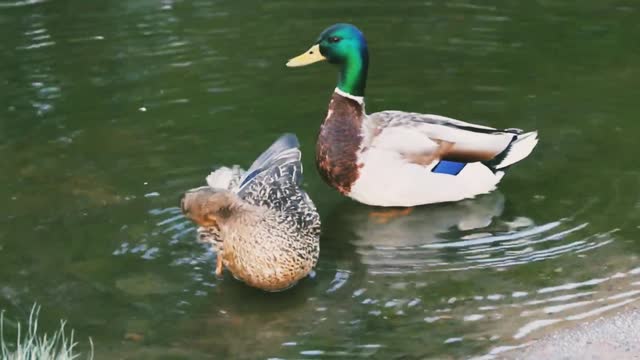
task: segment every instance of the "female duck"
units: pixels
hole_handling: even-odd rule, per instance
[[[302,175],[301,154],[296,136],[289,134],[281,137],[256,160],[245,173],[238,168],[220,168],[207,177],[208,186],[192,189],[185,193],[181,201],[181,208],[185,215],[200,226],[200,239],[213,245],[217,252],[216,274],[221,275],[224,267],[228,268],[234,276],[252,286],[269,291],[277,291],[286,289],[308,274],[316,264],[319,254],[320,219],[312,200],[299,187]]]
[[[304,66],[323,60],[340,66],[340,75],[319,134],[316,147],[316,164],[324,180],[343,194],[368,205],[406,207],[432,203],[456,201],[493,191],[509,166],[527,157],[538,142],[536,131],[525,133],[518,129],[500,130],[440,116],[398,111],[386,111],[370,114],[365,113],[364,96],[368,67],[368,48],[364,36],[354,25],[336,24],[323,31],[314,45],[306,52],[286,63],[290,67]]]

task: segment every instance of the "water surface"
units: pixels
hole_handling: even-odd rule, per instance
[[[522,346],[552,330],[588,320],[626,305],[640,298],[640,198],[636,135],[640,130],[637,110],[639,6],[631,1],[544,1],[517,5],[510,2],[407,2],[401,6],[382,1],[161,1],[112,2],[9,0],[0,2],[0,197],[0,306],[12,320],[25,319],[34,301],[42,305],[42,328],[55,329],[59,318],[66,318],[80,340],[92,337],[97,358],[148,359],[235,359],[378,358],[383,359],[490,358],[511,347]],[[542,140],[533,155],[511,170],[497,192],[464,202],[416,208],[410,215],[387,221],[370,213],[374,210],[340,197],[319,179],[312,162],[316,134],[335,82],[335,70],[324,64],[302,69],[285,69],[284,61],[307,48],[323,28],[337,21],[351,21],[365,30],[372,55],[367,110],[402,109],[440,114],[499,127],[538,129]],[[301,140],[306,173],[304,186],[317,204],[323,219],[322,255],[314,276],[285,292],[271,295],[244,286],[227,275],[220,281],[214,277],[215,255],[195,241],[194,227],[180,215],[177,202],[183,190],[200,185],[208,169],[221,164],[248,164],[282,132],[295,132]]]

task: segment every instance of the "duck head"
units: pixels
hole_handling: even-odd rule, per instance
[[[330,26],[321,33],[315,43],[307,51],[300,55],[289,60],[286,65],[289,67],[299,67],[309,65],[321,61],[325,61],[340,66],[340,75],[337,88],[353,96],[364,96],[364,92],[368,68],[368,48],[367,43],[361,31],[353,25],[340,23]]]
[[[188,191],[182,196],[180,201],[183,214],[198,225],[204,227],[214,227],[219,228],[219,225],[223,223],[234,214],[238,206],[240,200],[235,193],[224,189],[217,189],[207,186],[193,189]]]

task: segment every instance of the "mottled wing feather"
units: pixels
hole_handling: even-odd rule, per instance
[[[266,157],[261,156],[254,164],[247,172],[250,175],[245,178],[237,194],[252,205],[264,207],[293,216],[296,223],[303,229],[319,224],[319,216],[313,203],[304,191],[299,187],[302,177],[301,153],[298,147],[298,142],[294,135],[286,135],[286,146],[282,146],[282,137],[267,150],[270,156]],[[275,145],[277,151],[272,151]]]
[[[295,134],[284,134],[279,138],[266,150],[257,158],[246,172],[242,178],[240,184],[241,187],[250,181],[259,174],[267,169],[280,159],[292,159],[298,156],[298,162],[300,158],[299,143]]]

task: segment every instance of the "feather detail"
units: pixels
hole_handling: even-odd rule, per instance
[[[493,167],[496,169],[503,169],[520,161],[529,156],[537,144],[538,142],[538,134],[536,130],[525,134],[519,135],[515,138],[506,150],[503,158],[498,164]]]
[[[453,161],[465,162],[488,161],[504,151],[512,141],[515,135],[513,133],[484,126],[472,124],[457,120],[440,116],[394,111],[385,111],[369,115],[367,119],[378,124],[378,135],[374,137],[371,146],[394,150],[407,154],[420,154],[425,155],[436,154],[438,158]],[[443,149],[442,143],[451,143],[452,145]]]
[[[315,218],[306,220],[306,215],[315,213],[315,205],[303,190],[299,188],[302,178],[303,171],[301,161],[301,155],[297,138],[292,134],[285,134],[273,143],[251,166],[242,180],[237,192],[240,197],[252,205],[260,206],[279,211],[295,212],[303,214],[299,220],[304,222],[308,221],[313,222]]]
[[[284,134],[277,140],[255,160],[240,181],[240,191],[253,179],[261,173],[269,169],[277,164],[282,164],[299,162],[301,158],[301,153],[299,149],[299,143],[295,135],[291,134]],[[297,176],[301,175],[301,171],[293,174]],[[295,178],[294,182],[298,184],[299,179]]]
[[[225,166],[223,166],[210,173],[206,178],[206,182],[210,187],[231,190],[237,188],[239,185],[241,180],[245,173],[243,169],[236,165],[235,165],[230,168]]]

